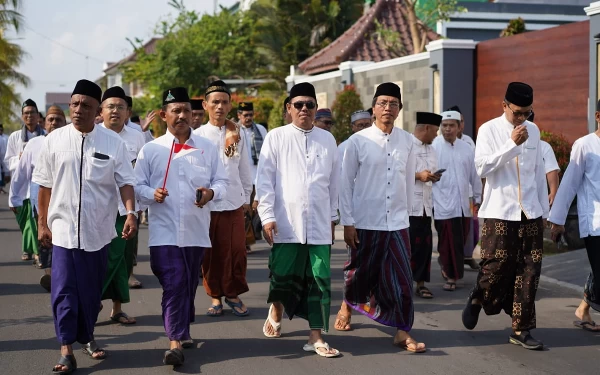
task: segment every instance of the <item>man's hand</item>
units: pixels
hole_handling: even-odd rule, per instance
[[[147,131],[148,130],[150,125],[156,117],[156,112],[153,110],[151,110],[147,112],[146,117],[141,123],[141,127],[143,132]]]
[[[420,172],[418,172],[415,174],[416,180],[423,182],[428,182],[430,177],[431,176],[432,176],[431,172],[428,170],[424,170]]]
[[[358,235],[355,227],[353,226],[344,226],[344,239],[345,243],[352,249],[356,251],[357,245],[359,242]]]
[[[332,221],[331,223],[332,237],[332,244],[334,243],[335,239],[335,229],[336,225],[335,222]]]
[[[278,235],[278,231],[277,227],[276,222],[272,222],[265,224],[263,227],[263,234],[265,239],[270,246],[272,246],[274,242],[274,237]]]
[[[158,203],[163,203],[165,199],[169,194],[167,189],[157,188],[154,193],[154,200]]]
[[[51,248],[52,246],[52,234],[50,230],[46,224],[40,225],[40,223],[38,223],[38,240],[40,244],[43,248]]]
[[[254,200],[252,203],[252,210],[255,212],[257,212],[257,208],[259,203],[257,200]]]
[[[513,131],[512,130],[511,138],[517,145],[521,145],[522,144],[528,139],[528,135],[527,128],[525,125],[520,125],[515,127]]]
[[[196,201],[195,203],[197,207],[203,208],[209,201],[213,199],[214,195],[214,191],[210,189],[208,189],[204,187],[201,187],[196,190],[202,191],[202,197],[200,201]]]
[[[549,201],[549,205],[551,208],[555,199],[556,193],[550,193],[548,196]]]
[[[16,214],[17,214],[18,210],[18,207],[9,207],[12,212]]]
[[[128,240],[134,237],[137,231],[137,219],[134,215],[130,214],[128,214],[123,228],[122,237],[123,239]]]
[[[478,215],[479,210],[480,208],[480,204],[474,204],[473,209],[474,218],[475,217],[479,216]]]
[[[561,235],[565,232],[565,228],[563,225],[559,225],[552,223],[551,226],[551,239],[556,242],[557,242],[560,236]]]
[[[249,215],[250,217],[252,214],[252,208],[250,204],[244,204],[242,207],[245,214]]]

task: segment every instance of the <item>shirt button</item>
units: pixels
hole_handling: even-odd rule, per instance
[[[388,199],[390,199],[389,195],[387,198]]]
[[[388,182],[388,185],[390,185],[390,182]]]
[[[387,169],[390,170],[390,168]]]

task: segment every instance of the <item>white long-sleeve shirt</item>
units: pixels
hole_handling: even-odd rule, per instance
[[[18,165],[19,159],[21,154],[25,147],[27,143],[22,141],[21,134],[21,129],[19,129],[10,134],[7,142],[7,146],[4,159],[6,164],[7,164],[11,174],[15,171]],[[30,140],[38,136],[34,133],[27,131],[28,139]]]
[[[115,188],[135,184],[132,166],[128,158],[125,144],[117,134],[101,126],[95,126],[90,133],[84,134],[75,129],[74,125],[70,124],[51,132],[46,136],[33,173],[33,182],[52,190],[48,213],[48,225],[52,233],[52,243],[57,246],[73,249],[82,249],[86,251],[97,251],[107,245],[117,235],[114,225],[117,213],[117,200],[122,199]]]
[[[544,168],[546,174],[553,171],[560,170],[558,163],[552,148],[550,144],[542,140],[541,140],[540,144],[542,151],[542,156],[544,163]]]
[[[212,247],[209,237],[210,215],[210,208],[207,206],[200,208],[195,205],[197,188],[204,187],[214,190],[214,201],[220,200],[225,196],[228,182],[226,173],[219,157],[217,148],[207,139],[191,133],[185,144],[193,149],[192,153],[183,149],[179,157],[174,154],[170,164],[166,187],[169,194],[161,204],[154,201],[154,193],[157,188],[162,188],[173,141],[178,142],[168,130],[166,134],[144,145],[138,156],[135,167],[136,184],[135,189],[137,197],[142,205],[147,205],[149,212],[149,246],[171,245],[181,247]]]
[[[409,216],[414,216],[421,217],[424,215],[430,217],[432,216],[433,201],[432,190],[432,182],[423,182],[415,178],[415,182],[413,198],[411,208],[409,212]],[[418,139],[413,134],[413,146],[416,162],[415,172],[418,173],[425,170],[428,170],[433,173],[438,170],[436,153],[431,144],[425,144]]]
[[[254,164],[254,160],[252,158],[252,144],[254,140],[255,136],[254,132],[252,128],[248,128],[244,126],[239,126],[245,134],[245,138],[246,148],[248,154],[253,184],[256,180],[258,164]],[[259,124],[255,124],[258,130],[263,138],[263,144],[265,138],[267,134],[267,130],[263,125]]]
[[[209,123],[194,130],[194,134],[207,138],[217,147],[220,159],[223,164],[229,183],[225,197],[219,201],[209,203],[209,208],[213,211],[218,211],[218,212],[235,210],[239,208],[244,204],[251,204],[250,200],[253,188],[254,175],[252,177],[250,166],[250,158],[247,151],[246,135],[240,128],[240,137],[235,154],[231,157],[226,156],[224,150],[225,144],[226,130],[226,126],[218,127]]]
[[[471,148],[474,153],[475,151],[475,147],[476,147],[475,143],[471,137],[464,133],[460,139],[461,140],[468,144]]]
[[[469,199],[470,191],[469,187],[473,185],[474,197],[474,203],[480,203],[481,197],[482,184],[475,168],[473,150],[468,144],[460,139],[456,139],[453,144],[447,141],[442,137],[435,140],[433,144],[438,162],[438,169],[446,169],[437,183],[433,184],[434,219],[441,220],[472,216]]]
[[[305,131],[291,124],[270,131],[264,141],[259,159],[256,190],[259,203],[258,212],[263,224],[277,222],[278,233],[274,238],[275,243],[296,243],[316,245],[330,245],[332,240],[331,223],[337,220],[339,173],[337,146],[334,137],[327,131],[314,127],[309,131]]]
[[[550,213],[549,221],[559,225],[564,225],[572,201],[577,194],[577,203],[580,237],[584,238],[588,236],[600,236],[600,138],[594,132],[577,140],[572,147],[570,161],[561,182]]]
[[[342,186],[340,192],[340,202],[341,224],[345,226],[354,226],[358,229],[386,231],[392,231],[404,229],[409,227],[409,210],[412,206],[415,182],[416,154],[413,142],[412,135],[399,128],[394,128],[390,134],[386,134],[376,126],[371,126],[356,133],[349,138],[349,143],[346,149],[342,169]]]
[[[141,126],[139,124],[132,122],[128,120],[125,125],[126,126],[138,131],[139,132],[143,135],[145,143],[151,142],[154,138],[152,134],[149,130],[145,131],[143,131]]]
[[[534,219],[539,217],[548,218],[549,206],[546,179],[540,144],[540,133],[538,128],[534,123],[527,121],[523,124],[527,127],[528,138],[523,144],[518,145],[510,138],[514,127],[503,115],[484,124],[479,128],[475,156],[475,166],[480,177],[486,179],[483,201],[478,216],[482,218],[492,218],[510,221],[521,221],[522,211],[528,219]]]
[[[37,208],[37,204],[39,188],[38,184],[32,182],[32,177],[36,162],[44,143],[45,137],[35,137],[27,143],[19,160],[17,168],[12,174],[9,195],[9,207],[22,207],[24,199],[30,199],[32,206]]]

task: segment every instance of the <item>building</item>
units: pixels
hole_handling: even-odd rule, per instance
[[[71,93],[67,93],[47,92],[45,95],[45,104],[46,102],[45,110],[46,114],[50,106],[54,105],[59,106],[67,115],[69,111],[69,106],[71,98]]]

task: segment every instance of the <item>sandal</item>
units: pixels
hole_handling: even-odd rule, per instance
[[[447,291],[455,291],[456,289],[456,283],[454,282],[446,282],[446,283],[443,287],[444,290]]]
[[[416,290],[416,295],[422,298],[427,299],[431,299],[433,298],[433,294],[431,292],[427,287],[423,286],[419,286]]]
[[[106,358],[107,356],[105,350],[100,348],[95,341],[94,339],[87,344],[83,345],[82,350],[82,351],[93,359],[96,360],[102,360]],[[93,356],[95,355],[93,354],[99,354],[97,353],[102,353],[102,355]]]
[[[426,352],[426,348],[424,343],[418,343],[412,338],[410,337],[402,341],[394,342],[394,345],[412,353],[421,353]],[[421,346],[423,347],[419,347],[419,344],[423,345]],[[410,345],[414,345],[413,349]]]
[[[132,275],[129,279],[128,284],[129,288],[132,289],[138,289],[142,288],[143,285],[142,284],[139,280],[135,279]],[[133,277],[133,281],[132,279]]]
[[[28,261],[32,259],[30,254],[26,253],[23,253],[21,259],[23,261]]]
[[[236,308],[242,310],[244,306],[243,307],[243,303],[240,299],[239,302],[233,302],[225,298],[224,300],[227,305],[232,309],[233,314],[239,317],[243,317],[249,315],[249,311],[246,306],[246,310],[242,312],[237,311]]]
[[[336,317],[336,321],[334,324],[334,328],[338,331],[350,331],[351,329],[351,316],[348,317],[342,314],[342,311],[339,311]],[[343,328],[338,328],[337,325],[338,321],[340,321],[344,324]]]
[[[52,370],[54,374],[58,374],[63,375],[70,374],[77,369],[77,363],[75,358],[74,355],[65,355],[67,356],[62,356]],[[56,369],[60,366],[63,366],[67,368],[64,370],[60,370]]]
[[[169,350],[166,351],[164,356],[163,363],[166,365],[170,365],[175,367],[180,366],[184,363],[184,359],[185,360],[183,351],[177,348]]]
[[[190,338],[190,339],[180,341],[183,348],[185,349],[192,348],[194,343],[193,339]]]
[[[600,331],[600,327],[596,325],[597,324],[593,321],[589,322],[590,321],[586,321],[576,320],[577,321],[573,321],[573,325],[586,331],[595,332],[596,332]]]
[[[212,305],[208,310],[206,314],[208,316],[214,317],[218,317],[223,315],[223,305],[221,304],[217,305]],[[211,311],[212,308],[212,313]]]
[[[268,338],[279,338],[281,335],[281,322],[275,322],[271,316],[273,305],[272,303],[269,309],[268,316],[263,326],[263,334]],[[267,331],[267,324],[270,324],[275,331],[277,333],[273,334],[269,334]]]
[[[323,357],[328,358],[332,358],[340,356],[341,353],[336,349],[330,348],[329,344],[325,343],[317,342],[313,344],[308,344],[308,343],[304,345],[303,350],[309,352],[313,352]],[[324,351],[319,349],[325,349]]]
[[[136,320],[134,318],[130,318],[125,312],[120,312],[110,317],[110,319],[114,322],[119,323],[123,325],[129,325],[136,324]],[[127,321],[122,321],[121,319],[125,319]]]

